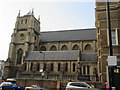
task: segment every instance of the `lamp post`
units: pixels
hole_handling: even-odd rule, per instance
[[[45,53],[44,53],[40,51],[39,51],[42,55],[43,53],[43,61],[42,59],[43,67],[43,73],[45,70],[44,69],[44,65]]]
[[[111,35],[112,37],[111,32],[111,28],[110,17],[110,13],[109,4],[109,0],[107,0],[106,3],[106,8],[107,22],[108,32],[109,46],[109,55],[112,56],[113,56],[112,45],[112,39]],[[109,84],[110,90],[112,90],[112,69],[108,64],[108,68],[109,80]]]
[[[108,33],[109,43],[109,55],[112,56],[113,56],[112,45],[112,39],[111,35],[112,37],[111,32],[111,28],[110,17],[110,13],[109,4],[109,0],[107,0],[106,4],[106,8],[107,20]]]
[[[43,71],[41,75],[42,77],[42,88],[43,86],[43,81],[44,73]]]
[[[42,88],[43,86],[43,79],[45,72],[44,74],[45,69],[44,64],[45,53],[44,53],[40,51],[39,51],[42,55],[43,53],[43,60],[42,61],[43,65],[43,69],[41,70],[42,82]]]

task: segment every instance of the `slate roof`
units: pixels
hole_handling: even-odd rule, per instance
[[[38,51],[30,51],[25,59],[26,60],[78,60],[79,51],[77,50],[73,50],[75,51],[42,51],[42,53],[41,53]]]
[[[30,51],[25,59],[26,60],[76,60],[77,61],[78,60],[79,52],[78,50],[73,50],[71,51],[42,51],[42,53],[39,52],[41,51]],[[80,59],[81,57],[81,61],[97,61],[97,52],[82,52],[80,56],[81,56]]]
[[[81,61],[97,61],[97,52],[82,52],[81,55]]]
[[[95,28],[91,28],[89,29],[81,29],[71,30],[57,31],[42,32],[41,33],[41,41],[44,42],[48,42],[63,41],[70,41],[85,40],[96,40],[96,29]]]

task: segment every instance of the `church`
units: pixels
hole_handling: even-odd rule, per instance
[[[5,78],[12,77],[14,77],[18,79],[27,79],[42,80],[61,81],[63,78],[64,82],[62,83],[66,83],[70,81],[68,80],[75,81],[79,79],[77,78],[89,81],[96,81],[97,69],[97,50],[96,33],[96,29],[94,28],[84,29],[70,30],[58,31],[40,32],[40,24],[39,17],[37,20],[34,16],[34,12],[32,12],[20,17],[20,13],[18,14],[15,26],[13,33],[11,37],[11,41],[9,51],[8,59],[6,63],[7,64],[5,68],[7,72],[5,72]]]
[[[3,79],[10,78],[15,78],[17,79],[19,84],[26,86],[28,86],[34,84],[39,84],[45,87],[50,88],[54,88],[65,87],[66,84],[70,81],[84,81],[94,85],[95,84],[99,83],[103,84],[107,81],[106,74],[107,76],[106,69],[107,64],[108,48],[107,39],[106,24],[105,11],[104,13],[105,9],[103,2],[102,3],[98,2],[97,1],[95,11],[96,9],[96,28],[79,29],[71,30],[65,30],[42,32],[40,30],[40,18],[37,19],[34,15],[33,11],[25,15],[21,16],[19,11],[17,18],[16,19],[15,27],[11,36],[11,40],[8,55],[7,61],[6,61],[4,70],[4,74]],[[117,55],[119,62],[119,37],[119,24],[115,25],[116,24],[112,23],[112,27],[115,35],[114,35],[113,39],[118,41],[114,43],[114,55]],[[119,3],[114,3],[116,4],[111,4],[113,12],[117,12],[120,11],[120,10],[116,11],[118,8],[116,6],[120,7]],[[116,20],[120,21],[117,16],[119,15],[117,14],[112,14],[112,22],[118,23],[114,21]]]

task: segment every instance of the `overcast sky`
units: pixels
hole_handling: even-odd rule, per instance
[[[9,44],[11,40],[11,36],[13,32],[15,25],[16,18],[20,9],[21,13],[21,17],[22,16],[26,14],[34,8],[34,14],[37,19],[40,14],[41,27],[41,31],[50,31],[67,30],[76,29],[91,28],[95,27],[95,23],[94,25],[95,19],[95,14],[94,10],[95,6],[95,2],[89,2],[89,0],[87,2],[87,0],[83,2],[78,0],[70,0],[65,2],[65,0],[63,2],[62,0],[60,1],[56,0],[58,2],[54,2],[56,1],[54,0],[51,1],[53,2],[48,2],[47,0],[43,1],[33,0],[32,2],[32,0],[28,2],[27,0],[26,1],[22,0],[18,2],[17,0],[9,1],[11,0],[4,0],[0,1],[0,38],[0,43],[1,41],[0,48],[0,60],[6,60],[8,55],[9,45]]]

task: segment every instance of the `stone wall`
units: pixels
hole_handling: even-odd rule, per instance
[[[16,83],[25,87],[31,86],[32,85],[36,85],[34,84],[42,86],[45,88],[59,88],[61,87],[56,87],[59,86],[60,83],[57,83],[60,81],[56,81],[46,80],[48,81],[45,80],[41,81],[43,80],[39,80],[27,79],[17,79],[17,82]],[[44,83],[43,84],[43,82],[44,82]]]
[[[98,65],[99,69],[98,67],[99,71],[98,69],[99,73],[98,71],[99,81],[100,81],[104,83],[107,81],[107,74],[106,76],[107,72],[106,67],[108,64],[107,59],[109,55],[109,43],[107,31],[107,24],[106,9],[106,3],[104,2],[96,2],[96,7],[95,11],[96,19],[95,23],[96,21],[97,35],[98,51]],[[120,58],[120,52],[119,54],[120,49],[119,47],[120,43],[119,45],[120,39],[119,41],[120,33],[119,34],[120,30],[119,28],[120,28],[119,24],[120,22],[119,15],[120,9],[119,11],[120,6],[120,2],[118,2],[112,3],[111,1],[110,6],[110,13],[111,27],[111,31],[116,30],[116,42],[118,42],[114,45],[113,46],[113,55],[116,56],[117,56],[118,60],[119,61],[120,61],[119,56]]]

